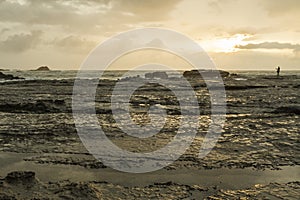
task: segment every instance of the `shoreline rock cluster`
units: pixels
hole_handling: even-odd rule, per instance
[[[20,77],[19,77],[8,74],[4,74],[3,72],[0,72],[0,81],[1,79],[5,80],[9,80],[20,79],[25,79]]]
[[[213,77],[218,77],[219,75],[223,78],[229,77],[230,75],[230,73],[226,71],[220,70],[193,70],[189,71],[185,71],[183,74],[183,77],[190,79],[202,79],[202,75],[206,77],[215,78]]]
[[[67,107],[64,100],[61,100],[57,99],[55,100],[38,100],[34,102],[22,103],[10,103],[0,104],[0,112],[6,112],[25,113],[51,113],[66,112],[70,112]]]
[[[148,79],[168,79],[168,74],[166,72],[162,72],[156,71],[158,72],[150,72],[145,74],[145,78]]]

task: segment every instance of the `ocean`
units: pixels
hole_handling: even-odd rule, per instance
[[[11,70],[9,71],[3,71],[3,73],[25,78],[25,80],[54,80],[73,79],[75,78],[77,74],[77,70],[59,70],[45,71],[23,70]],[[260,77],[265,77],[277,75],[275,70],[273,71],[228,71],[231,73],[235,73],[245,77],[253,78],[257,76]],[[126,71],[122,70],[115,70],[111,71],[104,71],[102,79],[104,79],[115,80],[121,77]],[[148,72],[153,72],[151,71],[129,71],[128,74],[133,77],[133,76],[137,76],[144,77],[144,74]],[[300,75],[300,70],[296,70],[294,71],[282,71],[280,75],[285,76]],[[171,77],[178,77],[178,73],[174,73],[173,71],[166,71],[170,78]],[[95,71],[85,71],[86,77],[87,78],[89,78],[91,74],[95,74]],[[179,71],[179,73],[183,73],[183,71]],[[1,81],[3,82],[5,80],[0,80]]]

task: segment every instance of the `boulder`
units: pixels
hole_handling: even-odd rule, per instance
[[[35,172],[29,171],[13,171],[15,172],[11,172],[5,177],[5,181],[10,184],[19,184],[28,185],[36,183]]]
[[[168,74],[165,72],[150,72],[145,74],[145,78],[150,79],[168,79]]]

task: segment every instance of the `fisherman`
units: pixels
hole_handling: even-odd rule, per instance
[[[278,66],[276,70],[277,70],[277,77],[279,77],[280,71],[280,66]]]

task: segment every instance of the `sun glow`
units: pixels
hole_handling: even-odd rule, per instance
[[[200,45],[204,47],[204,49],[208,51],[219,52],[234,52],[238,50],[237,48],[234,48],[238,45],[243,45],[247,43],[244,40],[250,37],[249,35],[240,34],[236,34],[236,35],[230,37],[213,39],[201,42],[200,41]]]

